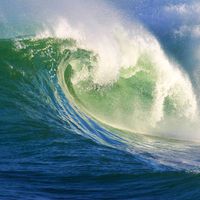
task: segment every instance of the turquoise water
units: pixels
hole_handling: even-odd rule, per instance
[[[139,199],[143,200],[156,199],[199,199],[200,168],[199,151],[199,106],[198,64],[198,60],[195,56],[193,48],[198,48],[198,36],[183,28],[181,36],[175,31],[183,25],[197,26],[199,20],[191,22],[196,13],[192,9],[198,6],[198,2],[170,1],[158,2],[140,1],[117,1],[93,2],[89,1],[61,2],[59,6],[54,2],[44,5],[37,2],[16,2],[15,8],[10,8],[10,1],[2,1],[0,11],[5,9],[0,16],[0,150],[0,199]],[[115,14],[116,10],[120,10],[120,16],[129,16],[129,26]],[[85,13],[88,9],[92,10],[98,7],[92,19]],[[35,9],[44,9],[39,15],[34,16]],[[163,9],[162,15],[155,12],[156,8]],[[186,16],[178,15],[177,12],[182,12],[191,14]],[[79,27],[80,16],[84,13],[82,24]],[[18,12],[23,8],[26,18]],[[58,12],[63,15],[62,19],[57,19]],[[53,23],[50,19],[51,14],[57,23]],[[48,18],[43,17],[44,12],[48,12]],[[175,23],[171,24],[172,13]],[[107,23],[103,18],[109,16]],[[162,19],[167,27],[163,28]],[[79,11],[77,16],[72,11]]]

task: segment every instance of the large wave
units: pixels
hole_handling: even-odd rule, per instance
[[[67,14],[65,14],[61,8],[59,15],[56,11],[48,16],[51,20],[41,20],[45,23],[36,34],[35,39],[54,38],[60,38],[74,41],[71,47],[65,46],[60,50],[63,56],[58,68],[58,78],[61,86],[67,97],[71,96],[71,101],[78,105],[80,109],[102,123],[119,129],[148,134],[153,134],[171,136],[181,138],[197,138],[199,133],[189,128],[195,126],[196,131],[198,124],[198,108],[196,96],[189,78],[179,64],[165,53],[156,37],[154,36],[138,22],[132,20],[122,19],[119,13],[107,4],[99,1],[93,3],[89,1],[83,4],[81,0],[74,3],[64,2]],[[99,7],[98,12],[92,12],[97,5]],[[82,19],[80,23],[80,15]]]
[[[180,70],[179,66],[167,58],[157,40],[149,33],[145,29],[138,25],[134,25],[133,29],[128,30],[120,25],[110,26],[111,30],[102,35],[98,34],[98,38],[96,38],[96,42],[91,41],[91,37],[81,32],[84,39],[77,38],[76,31],[72,29],[69,25],[62,21],[62,26],[67,28],[63,31],[72,33],[71,37],[74,39],[74,45],[70,48],[63,50],[65,54],[63,59],[59,65],[58,74],[61,85],[67,96],[70,94],[77,104],[93,117],[103,123],[119,129],[127,130],[133,132],[149,133],[158,132],[166,133],[176,136],[177,131],[183,130],[183,122],[188,124],[196,122],[198,116],[198,111],[196,98],[189,79],[185,73]]]
[[[177,142],[144,136],[140,133],[174,138],[195,140],[199,139],[198,130],[199,110],[195,92],[188,76],[178,63],[171,59],[165,52],[156,37],[146,29],[138,22],[124,22],[117,14],[109,10],[114,17],[105,21],[108,15],[104,18],[100,13],[91,13],[83,17],[82,23],[77,23],[77,20],[64,17],[57,17],[54,23],[44,25],[35,35],[24,36],[20,38],[0,40],[0,59],[1,71],[5,76],[6,84],[8,79],[13,80],[9,84],[19,89],[20,93],[15,95],[17,103],[19,94],[23,100],[18,105],[22,110],[40,121],[44,120],[40,113],[44,112],[50,121],[70,129],[83,136],[91,138],[97,142],[128,151],[134,154],[138,154],[138,159],[145,157],[144,161],[152,160],[153,163],[175,167],[183,169],[194,169],[199,163],[191,158],[191,153],[185,153],[186,144]],[[191,151],[195,153],[197,147],[193,146]],[[173,155],[170,159],[166,159],[169,155]],[[178,166],[181,161],[183,166]],[[180,158],[184,155],[184,161]]]
[[[0,52],[0,72],[5,75],[1,79],[1,90],[3,94],[0,99],[4,102],[3,106],[17,107],[26,117],[23,121],[17,120],[13,123],[11,119],[6,118],[5,120],[10,120],[10,123],[19,124],[26,129],[26,123],[33,124],[34,127],[39,129],[44,126],[61,128],[69,132],[82,135],[84,137],[89,138],[102,145],[106,145],[115,148],[131,153],[141,162],[145,163],[150,167],[156,170],[185,170],[199,172],[199,162],[195,160],[198,153],[198,144],[182,142],[159,137],[146,136],[138,133],[133,130],[129,131],[115,129],[107,122],[103,123],[92,120],[90,115],[75,92],[74,85],[72,85],[71,79],[73,73],[72,68],[68,63],[72,57],[77,59],[76,61],[87,59],[94,53],[82,49],[76,50],[76,45],[75,41],[70,39],[47,38],[45,39],[16,39],[0,40],[1,49]],[[97,88],[97,99],[102,89],[107,90],[108,85],[103,88]],[[108,88],[113,94],[113,84]],[[95,115],[92,119],[100,120]],[[11,116],[17,119],[16,113]],[[3,99],[7,99],[7,103],[3,101]],[[190,139],[194,139],[193,135]],[[124,84],[127,88],[127,83]]]

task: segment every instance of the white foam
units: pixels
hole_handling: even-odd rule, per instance
[[[198,112],[196,97],[189,79],[185,73],[180,70],[178,65],[170,61],[165,54],[156,38],[137,22],[127,23],[124,24],[118,15],[110,9],[110,18],[105,18],[103,14],[105,12],[104,7],[100,7],[97,13],[87,13],[86,17],[83,17],[81,22],[63,17],[57,17],[54,23],[36,36],[38,37],[48,37],[52,36],[60,38],[72,38],[78,42],[78,47],[81,48],[93,51],[97,55],[98,61],[90,75],[93,79],[93,83],[103,86],[109,85],[115,83],[119,77],[121,69],[124,69],[136,66],[139,58],[144,54],[151,58],[154,68],[156,71],[156,87],[153,95],[154,97],[151,114],[149,117],[149,121],[145,122],[149,129],[149,125],[155,128],[159,122],[163,120],[164,116],[164,105],[166,97],[172,96],[178,101],[182,108],[181,115],[189,120],[193,120],[197,118]],[[80,81],[87,78],[89,75],[87,70],[84,70],[72,80],[75,85]]]

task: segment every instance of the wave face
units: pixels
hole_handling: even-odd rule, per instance
[[[32,23],[33,33],[14,31],[3,22],[6,16],[0,15],[0,136],[0,182],[3,183],[0,189],[0,199],[96,199],[196,199],[200,197],[198,188],[200,167],[199,156],[199,102],[198,67],[192,72],[191,68],[187,69],[184,65],[189,66],[189,62],[179,62],[181,47],[176,45],[186,41],[188,36],[183,38],[177,36],[177,29],[175,39],[177,43],[173,44],[173,39],[169,40],[168,36],[153,36],[156,30],[150,27],[151,33],[134,19],[126,23],[113,11],[113,7],[106,4],[80,0],[73,3],[65,2],[61,3],[69,12],[71,16],[57,17],[55,23],[49,23],[42,26]],[[182,12],[189,7],[179,4],[174,7],[168,4],[164,8],[165,12],[177,11]],[[99,6],[100,12],[84,12],[92,5]],[[78,24],[76,18],[81,19],[79,15],[83,16],[82,23]],[[140,15],[140,22],[146,21],[144,17]],[[36,4],[30,1],[26,7]],[[116,1],[116,6],[121,6],[120,1]],[[184,33],[189,30],[181,29]],[[58,11],[63,12],[60,6]],[[56,11],[57,7],[52,1]],[[53,13],[48,13],[50,18]],[[15,33],[20,33],[18,38]]]

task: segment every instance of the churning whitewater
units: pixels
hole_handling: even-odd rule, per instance
[[[83,32],[80,38],[85,39],[76,39],[76,34],[70,36],[74,43],[72,47],[66,47],[62,49],[64,53],[63,58],[58,67],[58,79],[66,95],[70,95],[76,104],[88,114],[97,120],[112,127],[133,132],[143,133],[147,134],[155,132],[167,133],[182,130],[188,127],[181,127],[181,124],[188,124],[195,123],[198,118],[198,111],[196,98],[191,85],[190,81],[185,73],[179,69],[179,65],[172,61],[166,56],[158,42],[152,35],[139,25],[135,25],[132,29],[128,30],[120,25],[111,28],[111,31],[102,34],[95,38],[96,42],[90,40],[91,36]],[[73,33],[78,33],[63,21],[62,27],[66,27],[63,31]]]

